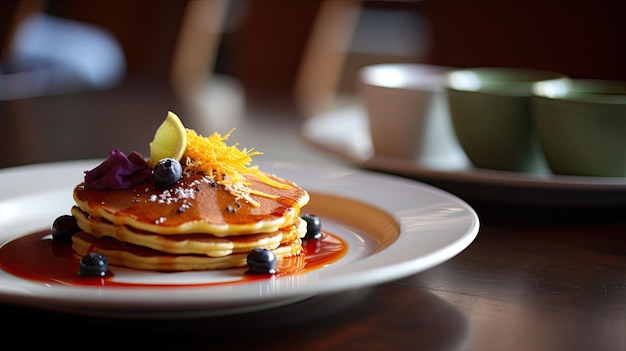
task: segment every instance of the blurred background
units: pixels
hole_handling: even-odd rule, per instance
[[[0,167],[84,158],[105,158],[113,144],[126,153],[135,150],[146,153],[148,143],[169,109],[179,114],[187,126],[207,135],[215,131],[223,133],[255,117],[277,126],[296,126],[304,119],[335,107],[359,92],[355,90],[358,69],[366,65],[389,62],[428,63],[458,67],[491,66],[535,68],[556,71],[573,77],[626,80],[626,27],[623,21],[623,3],[616,1],[575,2],[562,0],[497,1],[493,0],[411,0],[366,1],[344,0],[89,0],[10,0],[0,3]]]

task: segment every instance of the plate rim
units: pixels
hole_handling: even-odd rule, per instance
[[[244,310],[257,307],[264,304],[273,305],[279,300],[300,297],[304,298],[315,295],[380,284],[428,269],[453,257],[469,246],[478,235],[480,224],[478,215],[474,209],[463,200],[454,195],[430,185],[396,176],[337,166],[327,166],[322,170],[317,171],[343,181],[352,177],[360,180],[375,181],[386,186],[411,189],[417,194],[435,199],[460,212],[451,218],[460,222],[452,229],[461,232],[441,236],[451,235],[452,241],[443,245],[435,252],[431,252],[414,260],[395,261],[390,265],[395,268],[390,272],[389,266],[381,265],[380,261],[384,261],[390,247],[401,244],[403,240],[408,240],[410,231],[401,226],[399,239],[383,250],[358,261],[347,265],[353,268],[340,271],[359,273],[353,277],[338,277],[331,274],[329,279],[333,284],[332,288],[328,285],[305,291],[300,287],[291,290],[285,289],[256,295],[252,297],[242,296],[232,298],[209,300],[198,299],[197,295],[214,287],[185,287],[175,294],[184,296],[191,295],[195,298],[185,301],[169,300],[165,304],[161,299],[167,296],[171,296],[172,290],[167,288],[165,292],[158,291],[147,299],[140,293],[145,289],[132,287],[138,293],[128,300],[128,289],[109,288],[97,289],[100,297],[96,297],[94,288],[56,287],[46,290],[49,294],[31,295],[32,291],[21,292],[20,289],[35,289],[32,282],[25,281],[20,286],[12,282],[21,278],[10,277],[12,286],[0,288],[0,301],[36,305],[43,305],[52,309],[63,307],[75,308],[75,312],[91,314],[107,311],[120,316],[127,314],[134,316],[150,313],[153,317],[156,314],[166,318],[184,315],[192,309],[205,308],[204,315],[219,313],[230,313],[234,310]],[[75,172],[80,169],[97,165],[100,160],[75,160],[14,167],[0,170],[0,188],[6,188],[2,179],[52,169],[61,172]],[[262,169],[280,173],[292,168],[291,172],[316,169],[320,167],[290,162],[263,161],[258,163]],[[312,272],[319,279],[325,279],[332,270],[320,270]],[[71,302],[63,294],[68,291],[87,293],[74,296]],[[267,288],[267,284],[254,282],[249,284],[250,289]],[[366,282],[358,282],[359,276],[364,274],[365,269],[370,276]],[[406,220],[403,215],[388,212],[399,222]],[[0,201],[0,205],[17,197],[3,197]],[[364,201],[362,195],[348,198],[358,201]],[[0,237],[0,246],[10,238]],[[1,276],[9,274],[0,270],[0,281],[6,280]],[[441,223],[435,223],[435,234],[439,225],[447,226]],[[68,179],[66,186],[76,184]],[[2,233],[2,217],[0,217],[0,233]],[[290,179],[298,183],[298,179],[291,176]],[[91,303],[97,303],[97,306],[86,306]],[[304,283],[303,286],[308,288],[311,284]],[[320,191],[319,187],[310,191]],[[154,311],[154,307],[159,307],[159,311]],[[215,307],[224,304],[222,309]]]

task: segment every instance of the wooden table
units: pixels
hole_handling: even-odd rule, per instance
[[[395,281],[363,289],[316,297],[299,303],[265,311],[223,317],[176,320],[133,320],[86,317],[1,304],[2,342],[16,341],[25,346],[44,343],[74,349],[128,348],[132,344],[146,349],[321,350],[626,350],[626,208],[568,210],[564,209],[525,209],[476,202],[472,204],[480,216],[481,228],[477,238],[468,248],[447,262],[423,272]],[[335,162],[311,151],[299,140],[296,121],[278,121],[258,110],[246,110],[247,127],[242,127],[241,139],[251,136],[250,144],[263,151],[265,146],[276,152],[275,156],[328,165]],[[157,125],[164,116],[146,116],[140,104],[132,103],[134,125],[151,122]],[[277,129],[284,136],[282,144],[272,145],[257,135]],[[81,109],[97,113],[104,107],[98,99],[82,99]],[[30,140],[36,144],[49,142],[59,135],[48,135],[46,140]],[[58,100],[77,107],[77,102],[65,97]],[[145,101],[131,95],[126,96],[127,101]],[[119,107],[114,107],[116,113],[131,113]],[[30,108],[29,113],[45,113]],[[162,99],[156,107],[168,104]],[[105,103],[118,100],[106,98]]]

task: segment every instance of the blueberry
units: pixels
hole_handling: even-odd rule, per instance
[[[264,248],[256,248],[248,253],[247,257],[247,261],[249,272],[257,274],[274,274],[277,272],[276,267],[276,258],[274,254],[271,250]]]
[[[70,242],[73,235],[80,230],[74,217],[70,215],[62,215],[55,219],[51,227],[52,238],[54,241],[65,242]]]
[[[106,275],[108,271],[108,263],[106,257],[98,253],[92,252],[84,256],[80,261],[80,266],[79,275],[87,277],[101,277]]]
[[[174,159],[170,158],[165,158],[160,160],[153,170],[153,178],[158,185],[162,187],[169,187],[175,184],[182,176],[182,167],[180,163]]]
[[[320,239],[322,236],[321,230],[322,228],[321,220],[316,215],[312,214],[304,214],[300,217],[307,222],[307,229],[305,239]]]

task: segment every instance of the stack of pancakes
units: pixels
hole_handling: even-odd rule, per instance
[[[173,186],[165,189],[160,187],[151,179],[125,190],[87,190],[83,183],[76,186],[73,195],[76,205],[71,210],[81,230],[71,238],[74,251],[81,257],[90,252],[98,252],[105,256],[109,264],[145,270],[170,271],[211,270],[245,266],[247,254],[254,248],[263,247],[272,250],[277,259],[299,255],[302,250],[302,239],[306,233],[306,223],[299,217],[301,208],[309,202],[309,194],[294,183],[274,175],[260,171],[244,175],[250,190],[248,199],[235,197],[228,188],[218,184],[202,173],[187,173]],[[267,179],[286,185],[280,188],[270,185]]]

